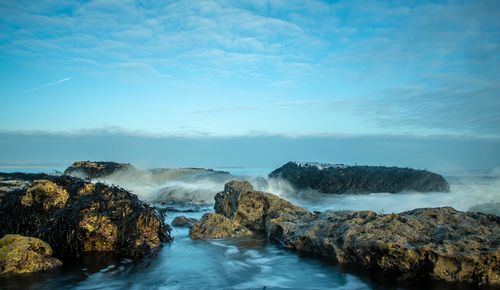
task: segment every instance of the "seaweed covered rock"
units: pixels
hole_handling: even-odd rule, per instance
[[[200,220],[194,218],[190,218],[185,216],[178,216],[174,218],[171,224],[174,227],[189,228],[193,226],[195,224],[200,223]]]
[[[237,237],[248,236],[252,232],[259,234],[265,234],[270,220],[275,218],[289,216],[295,218],[310,218],[311,214],[306,210],[296,206],[283,199],[268,193],[254,191],[252,185],[246,181],[233,181],[226,183],[224,191],[217,193],[215,197],[216,202],[214,207],[216,214],[205,214],[200,223],[192,227],[190,233],[192,238],[200,239],[204,238]],[[247,229],[245,232],[241,228]],[[226,234],[222,233],[227,230]]]
[[[361,193],[382,192],[395,193],[407,191],[428,192],[449,192],[449,184],[441,175],[424,170],[419,170],[408,168],[377,166],[349,166],[341,164],[330,164],[306,162],[307,163],[289,162],[269,174],[269,178],[280,178],[286,180],[298,189],[313,189],[323,193],[342,194],[347,193],[352,194]]]
[[[65,170],[63,174],[87,179],[95,179],[107,176],[112,174],[118,171],[131,170],[137,170],[132,165],[128,164],[119,163],[113,162],[104,162],[82,161],[77,161]]]
[[[0,239],[0,275],[10,273],[18,274],[23,273],[29,273],[54,269],[62,265],[62,262],[52,256],[52,249],[49,244],[37,238],[9,234]]]
[[[138,257],[145,255],[156,249],[164,242],[168,242],[172,239],[169,226],[164,223],[162,214],[158,212],[152,207],[138,200],[137,196],[124,189],[99,183],[93,184],[78,178],[67,176],[56,176],[41,174],[21,174],[0,174],[3,179],[12,179],[23,180],[31,184],[27,187],[11,191],[5,194],[0,205],[0,236],[7,234],[18,234],[40,238],[50,244],[54,249],[56,256],[62,258],[79,256],[82,252],[93,251],[106,251],[125,256]]]
[[[238,223],[237,221],[231,220],[220,214],[208,213],[203,215],[200,222],[193,225],[190,229],[189,235],[193,239],[215,239],[226,238],[247,237],[253,235],[252,231],[251,231],[244,226]]]

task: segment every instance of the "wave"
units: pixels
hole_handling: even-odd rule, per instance
[[[109,183],[118,185],[131,191],[138,195],[140,199],[149,202],[165,202],[203,204],[213,204],[215,194],[223,190],[225,183],[232,180],[248,180],[256,190],[273,193],[308,209],[321,211],[328,210],[370,210],[382,213],[395,213],[425,207],[451,206],[459,210],[468,210],[472,207],[482,204],[494,204],[500,202],[500,176],[447,177],[451,188],[451,193],[440,193],[436,192],[426,193],[410,192],[393,194],[387,193],[355,194],[335,195],[325,194],[312,190],[296,190],[288,181],[281,179],[242,175],[234,175],[229,172],[195,168],[177,169],[131,170],[120,171],[99,180]]]

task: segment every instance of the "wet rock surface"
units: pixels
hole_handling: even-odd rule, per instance
[[[342,194],[347,193],[351,194],[381,192],[396,193],[406,191],[429,192],[449,192],[449,184],[441,175],[424,170],[418,170],[407,168],[376,166],[350,166],[339,164],[301,163],[294,162],[289,162],[269,174],[269,178],[279,178],[287,180],[295,187],[299,189],[313,189],[323,193]]]
[[[493,214],[499,216],[500,216],[500,202],[494,203],[493,201],[492,203],[488,203],[480,204],[473,206],[467,211],[472,212],[476,212],[488,214]]]
[[[0,177],[4,180],[18,180],[30,184],[23,188],[14,187],[12,191],[5,193],[0,204],[0,237],[9,234],[18,234],[40,238],[48,243],[53,247],[56,257],[63,258],[78,257],[82,252],[97,251],[112,252],[122,256],[139,257],[146,255],[156,249],[164,242],[172,241],[169,226],[163,222],[163,216],[152,207],[138,200],[137,196],[124,189],[99,183],[94,184],[81,179],[68,176],[57,176],[42,174],[24,174],[18,173],[12,174],[0,173]]]
[[[283,199],[268,193],[254,191],[252,185],[246,181],[231,181],[225,185],[225,191],[218,193],[215,197],[215,214],[205,214],[199,224],[192,227],[190,233],[191,237],[197,239],[210,239],[224,237],[242,237],[251,235],[252,232],[256,234],[265,234],[268,230],[270,220],[281,217],[284,221],[288,217],[296,219],[304,218],[305,219],[313,217],[307,210],[296,206]],[[223,231],[227,231],[226,235]]]
[[[110,175],[118,171],[131,170],[137,170],[132,165],[128,164],[112,162],[106,162],[84,161],[79,161],[74,163],[64,171],[65,176],[66,175],[88,179],[94,179],[99,178]]]
[[[49,244],[37,238],[21,236],[22,235],[6,235],[0,239],[0,275],[7,274],[14,274],[29,273],[49,270],[57,268],[62,265],[62,262],[52,256],[53,251]]]
[[[248,182],[229,182],[224,191],[216,195],[215,214],[205,215],[200,224],[193,226],[190,233],[192,238],[206,238],[239,237],[228,224],[241,225],[255,234],[265,234],[272,240],[289,249],[322,256],[346,265],[360,266],[375,274],[393,279],[432,279],[457,282],[465,282],[477,285],[500,285],[500,217],[493,215],[461,212],[449,207],[418,209],[398,214],[380,214],[370,211],[327,211],[323,213],[311,213],[271,194],[254,191]],[[223,230],[228,230],[225,236]]]
[[[200,220],[194,218],[190,218],[185,216],[180,216],[176,217],[172,220],[171,225],[174,227],[189,228],[196,224],[200,222]]]

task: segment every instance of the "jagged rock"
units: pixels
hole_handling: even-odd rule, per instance
[[[64,171],[64,174],[76,177],[88,179],[95,179],[104,177],[112,174],[118,171],[129,170],[137,170],[132,165],[128,164],[119,163],[113,162],[104,162],[82,161],[74,162],[74,163]]]
[[[217,236],[232,237],[238,237],[238,235],[233,233],[229,233],[225,236],[220,232],[227,228],[231,228],[227,224],[234,225],[237,229],[241,226],[258,234],[265,233],[267,229],[269,220],[274,218],[292,216],[295,218],[310,218],[311,214],[306,210],[296,206],[283,199],[268,193],[254,191],[252,185],[246,181],[231,181],[226,184],[223,192],[219,192],[215,197],[216,202],[214,207],[216,214],[209,214],[204,216],[199,224],[192,227],[191,237],[199,239],[204,238],[217,238]],[[210,228],[217,228],[217,234],[213,235]],[[243,231],[238,231],[244,236],[249,235]],[[224,227],[220,227],[217,222],[223,223]],[[193,233],[196,233],[196,237],[193,237]],[[198,229],[204,229],[199,232]]]
[[[289,162],[269,174],[269,178],[281,178],[288,181],[298,189],[313,189],[323,193],[341,194],[348,193],[352,194],[357,193],[387,192],[392,193],[396,193],[406,191],[429,192],[449,192],[449,184],[441,175],[424,170],[418,170],[407,168],[376,166],[349,166],[341,164],[305,163]]]
[[[52,256],[52,249],[49,244],[37,238],[30,237],[26,237],[19,235],[6,235],[0,239],[0,275],[4,274],[13,273],[17,274],[24,273],[29,273],[54,269],[62,265],[62,262]]]
[[[57,257],[68,258],[79,256],[82,252],[91,251],[102,251],[113,252],[119,255],[134,257],[144,256],[156,249],[164,242],[172,241],[169,226],[163,222],[163,216],[152,207],[138,200],[137,196],[121,188],[100,183],[92,184],[81,179],[68,176],[56,176],[41,174],[10,174],[0,173],[2,179],[21,180],[31,183],[27,187],[8,192],[3,198],[0,208],[0,236],[7,234],[19,234],[36,237],[48,242],[53,248]]]
[[[174,218],[171,224],[174,227],[189,228],[196,224],[200,222],[200,220],[194,218],[190,218],[185,216],[178,216]]]
[[[287,248],[302,252],[324,256],[340,263],[361,266],[375,273],[398,279],[435,279],[449,281],[472,283],[478,285],[500,285],[500,216],[461,212],[449,207],[419,209],[398,214],[377,214],[371,211],[329,211],[322,213],[311,213],[271,194],[254,191],[248,182],[231,182],[225,185],[225,190],[216,196],[215,209],[217,213],[204,217],[200,224],[193,226],[191,234],[193,238],[212,238],[237,236],[225,225],[236,223],[257,234],[266,233],[269,239],[278,243]],[[209,235],[215,231],[217,235]],[[224,229],[229,233],[223,234]],[[203,231],[196,230],[203,227]]]
[[[360,265],[377,273],[384,273],[400,279],[415,278],[429,278],[450,281],[460,281],[483,285],[500,285],[500,218],[486,215],[460,212],[448,207],[418,209],[400,214],[378,215],[372,211],[344,212],[328,211],[319,215],[311,222],[303,223],[275,222],[274,230],[268,233],[271,238],[284,246],[298,251],[318,254],[332,259],[340,263]]]
[[[224,216],[219,214],[209,213],[203,215],[200,222],[193,225],[190,229],[189,235],[193,239],[218,239],[225,238],[246,237],[254,235],[251,231],[244,226],[238,223],[237,221],[231,220]]]

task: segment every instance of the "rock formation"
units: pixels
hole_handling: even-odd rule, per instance
[[[353,194],[362,193],[383,192],[394,193],[406,191],[429,192],[449,192],[449,184],[441,175],[424,170],[418,170],[407,168],[376,166],[353,166],[329,164],[289,162],[269,174],[269,178],[280,178],[289,181],[292,185],[298,189],[313,189],[323,193],[342,194],[346,193]]]
[[[150,206],[138,200],[137,196],[121,188],[100,183],[92,184],[81,179],[68,176],[56,176],[41,174],[10,174],[0,173],[0,180],[20,180],[27,182],[28,186],[5,193],[0,204],[0,237],[9,234],[18,234],[40,238],[50,244],[53,248],[56,256],[62,258],[79,256],[82,252],[93,251],[100,251],[113,252],[119,255],[134,257],[143,256],[158,248],[162,243],[171,241],[170,228],[163,222],[163,216]]]
[[[31,237],[26,237],[19,235],[11,235],[9,234],[0,239],[0,275],[11,273],[17,274],[24,273],[29,273],[54,269],[62,265],[62,262],[52,256],[52,249],[49,244],[39,239]]]
[[[270,239],[289,249],[323,256],[339,263],[365,267],[374,273],[400,279],[418,279],[422,278],[473,283],[477,285],[500,285],[500,217],[493,215],[461,212],[449,207],[419,209],[398,214],[380,214],[370,211],[327,211],[323,213],[311,213],[271,194],[254,191],[248,182],[229,182],[224,191],[216,195],[215,214],[207,214],[200,223],[192,227],[190,233],[192,238],[206,238],[237,237],[250,235],[240,227],[242,226],[255,234],[265,234]],[[238,232],[234,232],[234,227],[238,226]]]
[[[74,162],[74,163],[64,171],[65,176],[66,175],[88,179],[94,179],[99,178],[110,175],[118,171],[129,170],[137,170],[132,165],[128,164],[119,163],[113,162],[104,162],[82,161]]]
[[[188,228],[192,227],[195,223],[196,224],[200,222],[200,220],[194,218],[190,218],[185,216],[179,216],[175,217],[171,223],[172,227]]]

